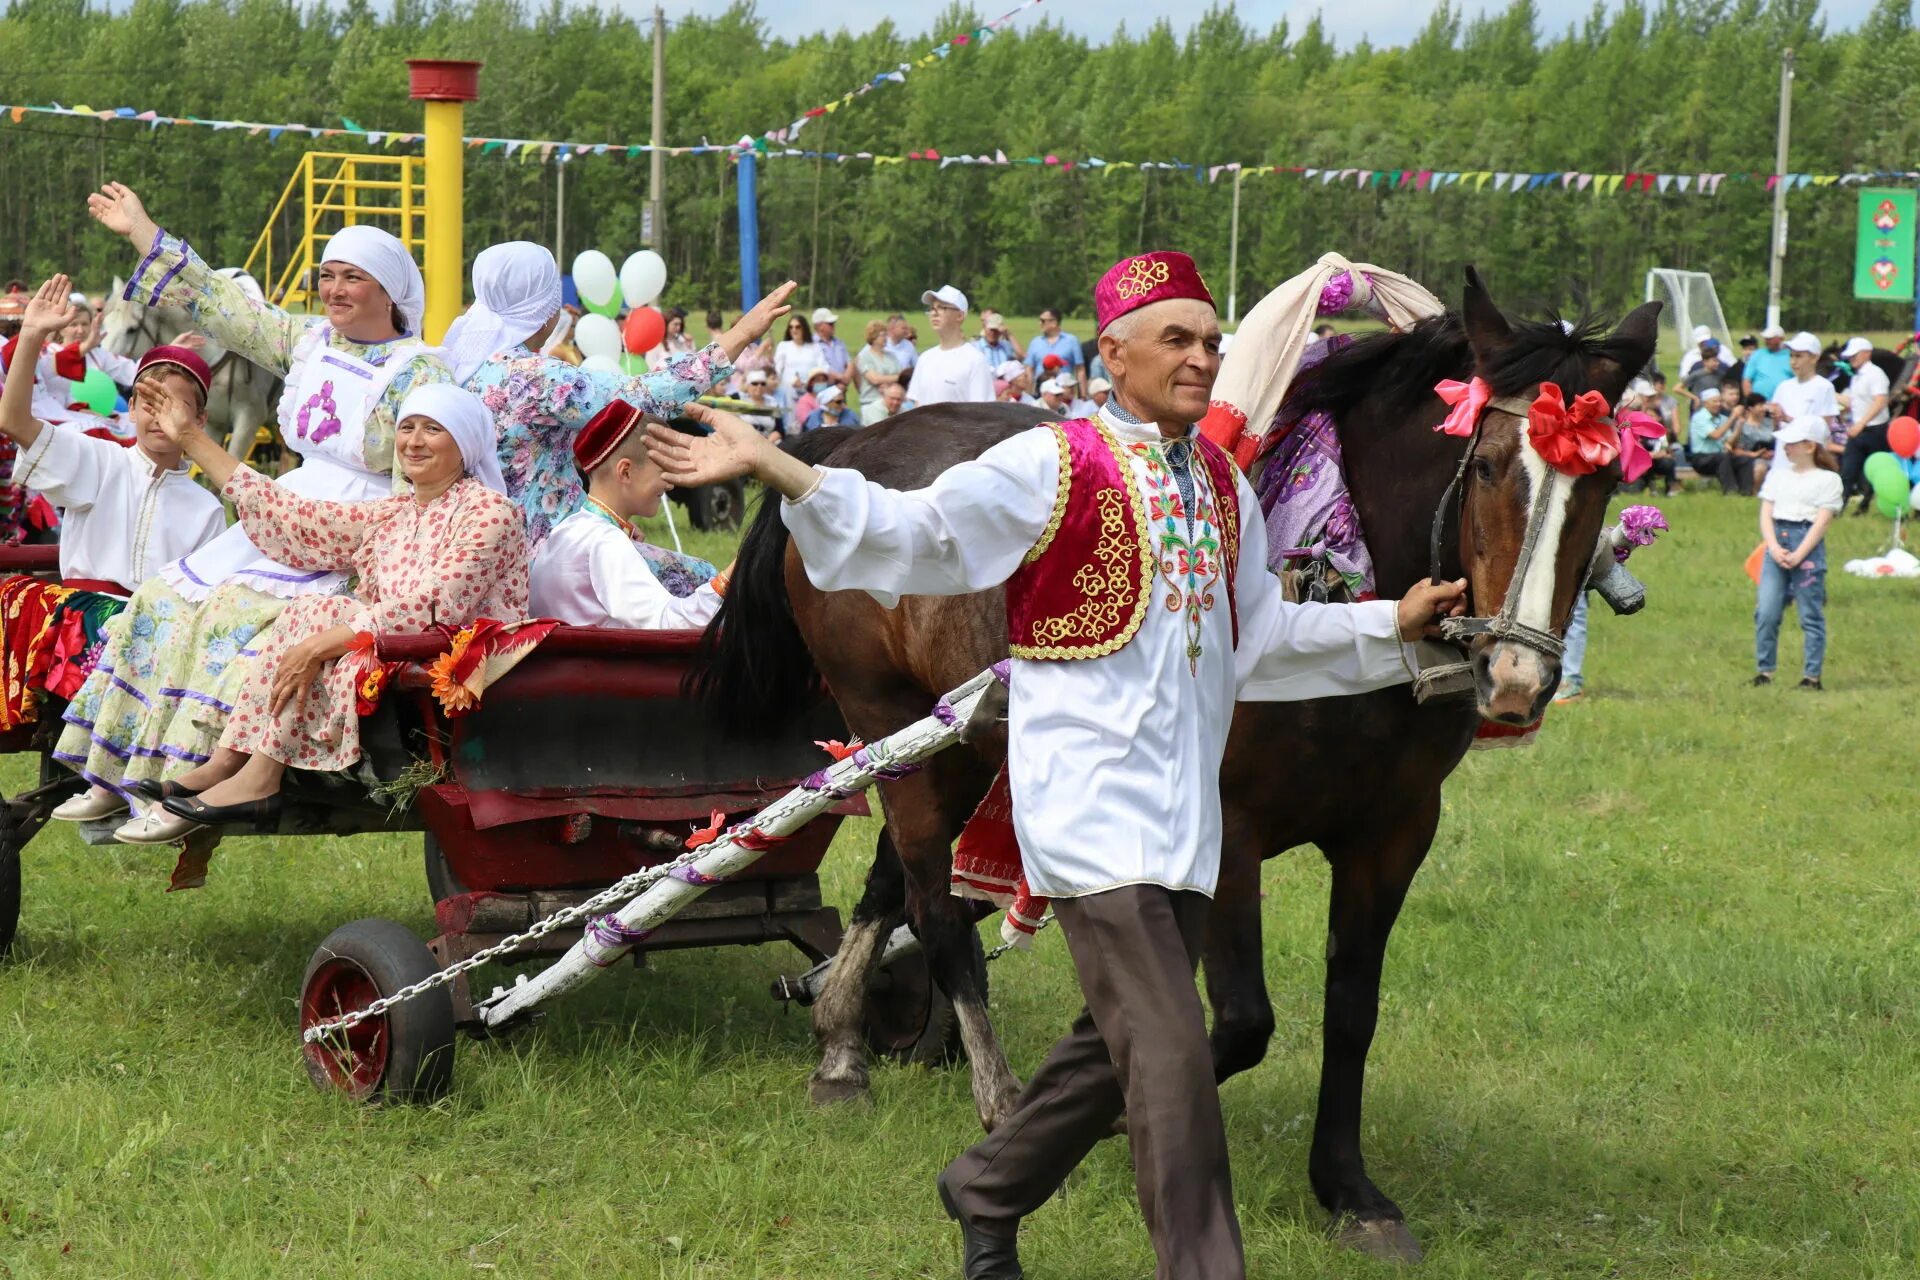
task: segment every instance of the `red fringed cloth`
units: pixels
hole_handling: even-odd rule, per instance
[[[480,702],[485,689],[520,663],[559,623],[554,620],[523,620],[509,624],[482,618],[455,635],[451,648],[431,665],[432,692],[448,716],[464,715]]]
[[[1000,930],[1003,940],[1020,949],[1028,949],[1048,907],[1048,899],[1033,894],[1024,875],[1022,855],[1013,824],[1013,807],[1007,770],[1004,762],[990,789],[964,827],[954,854],[950,892],[959,897],[990,902],[1006,911]]]

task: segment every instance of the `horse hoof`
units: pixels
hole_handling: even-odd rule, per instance
[[[871,1104],[871,1097],[866,1083],[853,1080],[828,1080],[815,1077],[809,1081],[809,1100],[814,1106],[824,1107],[845,1104]]]
[[[1412,1265],[1424,1260],[1424,1252],[1418,1241],[1401,1219],[1375,1219],[1361,1220],[1348,1217],[1338,1220],[1329,1227],[1329,1234],[1337,1244],[1377,1260]]]

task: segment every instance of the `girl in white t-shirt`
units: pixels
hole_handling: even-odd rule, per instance
[[[1826,638],[1824,607],[1827,556],[1823,538],[1831,521],[1844,505],[1842,481],[1824,446],[1830,431],[1823,417],[1808,415],[1794,418],[1776,432],[1775,440],[1786,460],[1770,472],[1762,498],[1759,525],[1766,552],[1757,589],[1755,686],[1771,685],[1777,660],[1778,634],[1785,608],[1790,599],[1798,615],[1804,642],[1802,689],[1820,691]]]

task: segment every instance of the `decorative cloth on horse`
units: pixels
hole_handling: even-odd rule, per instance
[[[478,396],[458,386],[441,383],[416,387],[403,401],[398,415],[400,422],[417,415],[437,423],[453,437],[458,445],[467,475],[505,497],[507,489],[498,460],[493,420]]]
[[[1271,422],[1284,401],[1308,343],[1314,318],[1358,308],[1400,330],[1445,310],[1443,303],[1414,280],[1371,264],[1352,263],[1337,253],[1326,253],[1310,269],[1282,283],[1258,303],[1239,325],[1215,383],[1208,413],[1199,426],[1205,436],[1231,453],[1244,468],[1259,450],[1258,427]]]
[[[139,360],[136,380],[150,369],[157,367],[174,369],[185,374],[199,386],[204,396],[210,393],[211,372],[204,359],[196,352],[186,347],[171,345],[159,345],[149,349]]]
[[[641,412],[621,398],[610,401],[590,419],[575,439],[572,450],[580,470],[590,473],[599,467],[641,422]]]
[[[1185,299],[1203,301],[1210,307],[1216,304],[1191,256],[1177,251],[1153,251],[1121,260],[1110,268],[1096,284],[1094,294],[1097,327],[1096,332],[1102,332],[1116,319],[1135,310],[1162,301]]]
[[[1252,479],[1266,521],[1268,568],[1287,584],[1289,599],[1329,599],[1325,580],[1330,573],[1344,586],[1346,599],[1365,600],[1375,598],[1373,563],[1345,479],[1341,441],[1331,414],[1320,410],[1302,413],[1296,393],[1318,379],[1318,367],[1331,354],[1350,344],[1353,339],[1339,335],[1307,344],[1293,388],[1262,441],[1262,460]],[[1294,587],[1304,579],[1305,589]]]
[[[471,274],[475,300],[465,313],[453,321],[442,342],[457,380],[465,383],[482,364],[496,354],[520,346],[562,309],[562,276],[551,252],[541,245],[517,241],[491,245],[475,256]]]
[[[1003,940],[1020,949],[1028,949],[1049,905],[1049,899],[1033,894],[1025,875],[1022,855],[1014,825],[1014,812],[1007,766],[1003,763],[989,790],[967,822],[954,851],[950,879],[950,893],[961,898],[990,902],[1005,911],[1000,930]]]
[[[1189,667],[1199,660],[1201,614],[1213,608],[1216,585],[1223,579],[1235,642],[1239,631],[1234,592],[1240,518],[1231,460],[1206,442],[1142,439],[1123,446],[1101,419],[1074,419],[1045,426],[1057,439],[1060,478],[1047,526],[1006,585],[1011,653],[1023,659],[1080,659],[1104,656],[1126,645],[1136,634],[1152,600],[1156,567],[1167,583],[1166,609],[1183,614],[1189,633]],[[1110,401],[1110,411],[1123,422],[1131,417]],[[1143,477],[1128,455],[1144,463]]]
[[[1034,894],[1059,899],[1143,882],[1210,895],[1217,881],[1222,834],[1218,773],[1236,700],[1300,699],[1356,693],[1408,681],[1392,604],[1382,600],[1346,609],[1307,608],[1286,604],[1266,566],[1263,522],[1249,518],[1236,533],[1236,600],[1225,607],[1223,552],[1213,555],[1218,577],[1194,583],[1197,609],[1189,609],[1189,579],[1160,574],[1145,588],[1156,593],[1130,642],[1100,657],[1081,661],[1011,659],[1007,765],[1023,871]],[[888,608],[905,595],[960,594],[998,589],[1019,571],[1052,522],[1063,475],[1059,433],[1044,425],[1015,435],[912,492],[891,491],[846,468],[822,467],[820,485],[809,497],[779,509],[813,584],[822,591],[863,590]],[[1099,420],[1119,444],[1144,501],[1151,461],[1167,445],[1158,425],[1127,421],[1109,400]],[[1256,501],[1244,478],[1225,467],[1238,510]],[[1195,510],[1194,541],[1222,535],[1204,528]],[[1164,492],[1177,495],[1180,483],[1168,468]],[[1193,468],[1196,496],[1210,472]],[[1186,537],[1184,509],[1173,530]],[[1163,607],[1177,587],[1180,607]]]

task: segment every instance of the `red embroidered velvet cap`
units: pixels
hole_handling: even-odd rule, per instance
[[[157,366],[169,367],[184,373],[197,383],[204,395],[210,393],[211,371],[202,357],[192,349],[171,345],[160,345],[150,349],[139,360],[136,380],[150,368]]]
[[[641,421],[640,411],[624,400],[616,399],[611,401],[586,424],[574,441],[574,456],[581,469],[590,472],[599,466]]]
[[[1214,307],[1214,300],[1190,255],[1175,251],[1154,251],[1120,261],[1107,271],[1096,285],[1094,294],[1098,332],[1103,331],[1114,319],[1147,305],[1171,299],[1195,299]]]

